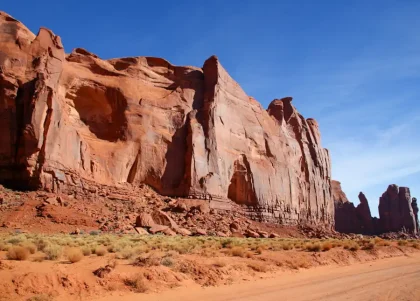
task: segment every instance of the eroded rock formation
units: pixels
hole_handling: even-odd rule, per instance
[[[399,187],[395,184],[389,185],[388,189],[384,192],[379,201],[380,229],[381,232],[395,232],[400,231],[403,229],[411,233],[416,232],[416,221],[412,207],[410,189],[406,187]]]
[[[248,206],[250,215],[259,220],[268,220],[285,224],[320,224],[330,227],[334,224],[334,209],[330,184],[330,158],[327,150],[322,148],[318,125],[314,119],[304,119],[293,106],[291,97],[273,100],[266,112],[256,100],[248,96],[229,75],[215,56],[209,58],[202,68],[173,66],[163,59],[150,57],[137,57],[103,60],[84,49],[76,49],[66,56],[60,38],[47,29],[43,29],[35,36],[23,24],[4,13],[0,13],[0,121],[3,132],[0,138],[0,182],[25,188],[68,191],[75,187],[90,189],[89,183],[98,183],[111,186],[148,184],[161,194],[173,196],[191,196],[209,199],[216,206],[226,206],[228,198],[237,203]]]
[[[353,203],[348,201],[347,197],[342,190],[340,182],[332,180],[332,187],[333,195],[335,206],[335,229],[340,232],[345,233],[356,233],[371,234],[375,233],[374,224],[371,214],[368,202],[364,194],[360,191],[359,198],[360,202],[356,208]]]
[[[411,200],[410,188],[405,187],[399,187],[394,184],[389,186],[388,188],[379,199],[379,218],[372,218],[368,201],[362,191],[359,195],[360,203],[356,208],[353,203],[348,201],[344,192],[342,191],[340,183],[336,181],[332,181],[332,188],[335,205],[335,229],[340,232],[347,233],[374,234],[379,234],[383,233],[404,231],[410,233],[418,233],[418,209],[416,197]]]

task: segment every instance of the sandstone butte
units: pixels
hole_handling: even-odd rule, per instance
[[[331,191],[331,172],[329,152],[322,147],[318,123],[313,119],[305,119],[293,106],[291,97],[273,100],[266,111],[254,98],[248,96],[230,76],[215,55],[206,60],[202,68],[175,66],[163,59],[151,57],[134,57],[104,60],[80,47],[66,55],[61,39],[48,29],[41,28],[36,36],[21,23],[5,13],[0,13],[0,125],[2,132],[0,139],[0,182],[6,185],[29,189],[43,189],[55,192],[67,192],[81,186],[87,189],[96,185],[149,185],[162,195],[190,197],[207,199],[215,207],[229,208],[229,200],[246,207],[252,217],[261,220],[293,225],[302,224],[321,225],[331,229],[334,224],[334,204]]]
[[[417,198],[411,198],[410,188],[404,187],[399,187],[395,184],[389,185],[387,189],[382,195],[379,200],[379,204],[378,209],[380,218],[372,217],[368,201],[362,191],[359,195],[360,204],[356,208],[353,203],[349,202],[344,192],[342,191],[340,182],[332,180],[332,189],[335,206],[335,229],[340,232],[346,233],[375,234],[404,231],[414,234],[419,233],[418,211]]]

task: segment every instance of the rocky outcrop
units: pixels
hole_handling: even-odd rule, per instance
[[[291,97],[274,100],[265,111],[255,99],[248,96],[226,71],[214,55],[204,62],[203,68],[174,66],[163,59],[150,57],[138,57],[103,60],[84,49],[76,49],[66,56],[60,38],[44,28],[35,36],[21,23],[2,12],[0,18],[0,116],[1,127],[4,131],[0,138],[0,182],[25,188],[66,192],[75,188],[92,189],[89,183],[114,186],[147,184],[163,195],[191,197],[207,199],[213,207],[229,209],[229,199],[247,208],[248,214],[255,219],[293,225],[300,224],[324,225],[330,228],[334,223],[334,205],[332,199],[330,181],[330,158],[327,150],[322,148],[318,125],[314,119],[305,119],[293,106]]]
[[[399,187],[395,184],[389,185],[388,189],[383,194],[379,201],[380,229],[381,232],[397,232],[403,230],[403,229],[411,233],[416,232],[417,230],[415,217],[412,206],[411,199],[410,189],[406,187]]]
[[[406,187],[399,187],[394,184],[389,186],[383,194],[379,201],[379,219],[372,218],[368,201],[362,191],[359,195],[360,203],[356,208],[353,203],[348,201],[346,195],[341,189],[340,183],[332,180],[333,194],[335,205],[335,229],[340,232],[347,233],[372,234],[380,234],[390,232],[396,232],[403,231],[415,234],[418,233],[418,212],[417,201],[414,197],[411,201],[410,189]]]
[[[419,210],[417,202],[417,199],[413,197],[412,200],[411,206],[412,206],[413,212],[415,219],[416,231],[418,234],[420,230],[419,227],[419,223],[418,214]]]
[[[365,195],[361,192],[359,195],[359,200],[360,202],[356,208],[353,203],[348,201],[347,197],[342,190],[340,182],[332,180],[332,188],[335,207],[335,227],[336,231],[344,233],[373,234],[375,231],[369,205]]]
[[[363,233],[367,234],[371,234],[375,233],[374,224],[367,198],[366,197],[361,191],[358,196],[360,202],[356,208],[357,218],[359,219],[360,223],[360,228],[361,226],[360,232]]]

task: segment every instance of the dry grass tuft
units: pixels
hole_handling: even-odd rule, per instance
[[[405,246],[409,243],[405,240],[399,240],[398,243],[399,246]]]
[[[35,254],[37,251],[37,246],[33,243],[29,242],[25,242],[27,243],[22,244],[22,247],[26,248],[30,253],[31,254]]]
[[[143,275],[141,274],[137,274],[133,276],[125,279],[124,282],[124,284],[132,288],[135,292],[140,293],[144,293],[148,291],[147,283]]]
[[[269,267],[266,265],[262,263],[258,262],[252,262],[248,264],[248,267],[257,272],[260,272],[265,273],[269,271]]]
[[[90,256],[92,254],[91,249],[91,247],[86,246],[82,248],[82,252],[84,256]]]
[[[415,248],[416,249],[420,249],[420,244],[416,242],[412,244],[411,247]]]
[[[318,242],[316,243],[312,243],[306,244],[305,248],[307,248],[305,249],[311,252],[320,252],[322,248],[321,244]]]
[[[153,253],[151,254],[143,254],[138,257],[134,260],[133,265],[138,266],[144,267],[159,266],[161,263],[161,257]]]
[[[307,259],[303,258],[296,258],[292,260],[286,260],[286,263],[290,268],[298,270],[300,268],[305,268],[305,269],[310,267],[310,265]]]
[[[352,243],[350,243],[348,247],[348,250],[352,251],[356,251],[360,249],[360,248],[359,244],[358,244],[354,242]]]
[[[375,249],[375,240],[372,240],[366,243],[364,243],[363,247],[362,245],[362,250],[371,250]]]
[[[72,263],[78,262],[85,256],[80,248],[71,248],[67,250],[67,256],[68,260]]]
[[[8,260],[16,260],[21,261],[25,260],[29,257],[30,253],[29,250],[21,246],[13,246],[9,248],[6,255]]]
[[[322,251],[328,251],[333,248],[333,244],[331,242],[327,241],[323,243],[321,247]]]
[[[107,254],[107,248],[104,246],[99,246],[95,248],[95,254],[98,256],[103,256]]]
[[[62,247],[58,245],[51,245],[51,244],[49,245],[43,249],[43,251],[46,255],[46,259],[51,260],[56,260],[60,258],[62,253]]]
[[[230,250],[230,254],[233,256],[238,257],[246,257],[247,253],[245,249],[242,247],[237,246],[239,247],[234,247]]]

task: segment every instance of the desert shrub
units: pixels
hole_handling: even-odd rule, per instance
[[[296,259],[286,260],[287,267],[288,265],[290,268],[298,270],[300,268],[309,268],[310,265],[308,261],[304,258],[294,258]]]
[[[248,251],[247,252],[246,250],[245,255],[244,257],[249,258],[253,258],[254,256],[254,254],[252,252]]]
[[[30,253],[31,254],[35,254],[37,250],[37,246],[33,243],[29,242],[25,242],[27,243],[22,244],[23,247],[27,249]]]
[[[7,241],[8,243],[13,245],[17,245],[23,242],[22,238],[18,237],[14,237],[12,238],[11,238]]]
[[[372,241],[368,241],[370,242],[364,244],[362,247],[363,250],[373,250],[375,247],[375,242],[373,239]]]
[[[420,244],[416,242],[415,242],[411,244],[411,248],[412,247],[416,249],[420,249]]]
[[[118,254],[118,258],[123,259],[129,259],[133,257],[135,253],[135,249],[134,251],[131,247],[127,247],[125,248]]]
[[[328,251],[333,248],[333,244],[329,241],[327,241],[323,243],[321,247],[322,251]]]
[[[90,235],[95,236],[99,235],[100,233],[100,231],[98,230],[93,230],[89,232]]]
[[[256,253],[260,255],[263,253],[264,249],[261,247],[257,247],[256,249]]]
[[[4,242],[0,244],[0,251],[8,251],[13,245],[6,243],[4,243]]]
[[[390,242],[386,240],[382,239],[377,240],[375,237],[376,245],[381,246],[390,246]]]
[[[352,251],[356,251],[360,249],[360,248],[359,244],[355,243],[351,243],[348,247],[348,250]]]
[[[34,242],[37,247],[38,250],[43,251],[44,251],[44,249],[48,246],[48,242],[44,239],[41,238],[37,239],[36,238],[35,242]]]
[[[383,239],[379,237],[375,237],[373,240],[375,244],[378,244],[384,241]]]
[[[104,256],[107,252],[107,250],[105,246],[98,246],[97,248],[96,246],[95,253],[98,256]]]
[[[405,240],[399,240],[398,243],[399,246],[405,246],[409,243]]]
[[[257,272],[260,272],[265,273],[269,271],[269,267],[266,265],[262,263],[258,262],[252,262],[248,264],[248,267]]]
[[[161,257],[153,253],[149,254],[143,254],[138,257],[133,261],[133,265],[138,266],[144,267],[159,266],[161,263]]]
[[[234,247],[230,250],[230,254],[233,256],[240,257],[245,257],[246,253],[246,250],[242,247]]]
[[[91,247],[87,246],[86,246],[81,249],[84,256],[90,256],[92,254],[91,249]]]
[[[168,267],[172,267],[175,263],[174,259],[171,256],[167,256],[162,258],[161,263],[162,265]]]
[[[62,247],[58,245],[50,244],[46,247],[45,247],[43,252],[45,253],[47,261],[48,260],[55,260],[59,259],[62,253]]]
[[[148,288],[147,283],[145,280],[144,276],[141,274],[137,274],[133,276],[125,279],[124,280],[124,284],[132,288],[135,292],[139,293],[143,293],[147,292]]]
[[[223,248],[229,248],[234,244],[234,240],[230,238],[226,238],[228,239],[223,239],[221,242],[222,249]]]
[[[21,246],[12,246],[7,252],[6,257],[7,255],[7,259],[12,260],[16,260],[20,261],[25,260],[28,258],[30,253],[29,250]]]
[[[322,246],[321,245],[320,243],[313,243],[311,244],[307,244],[306,246],[306,250],[310,251],[311,252],[317,252],[321,251]]]
[[[84,256],[82,250],[79,248],[75,247],[67,250],[67,256],[68,260],[72,263],[79,262]]]
[[[283,250],[289,250],[293,249],[293,245],[289,243],[286,243],[282,245]]]

